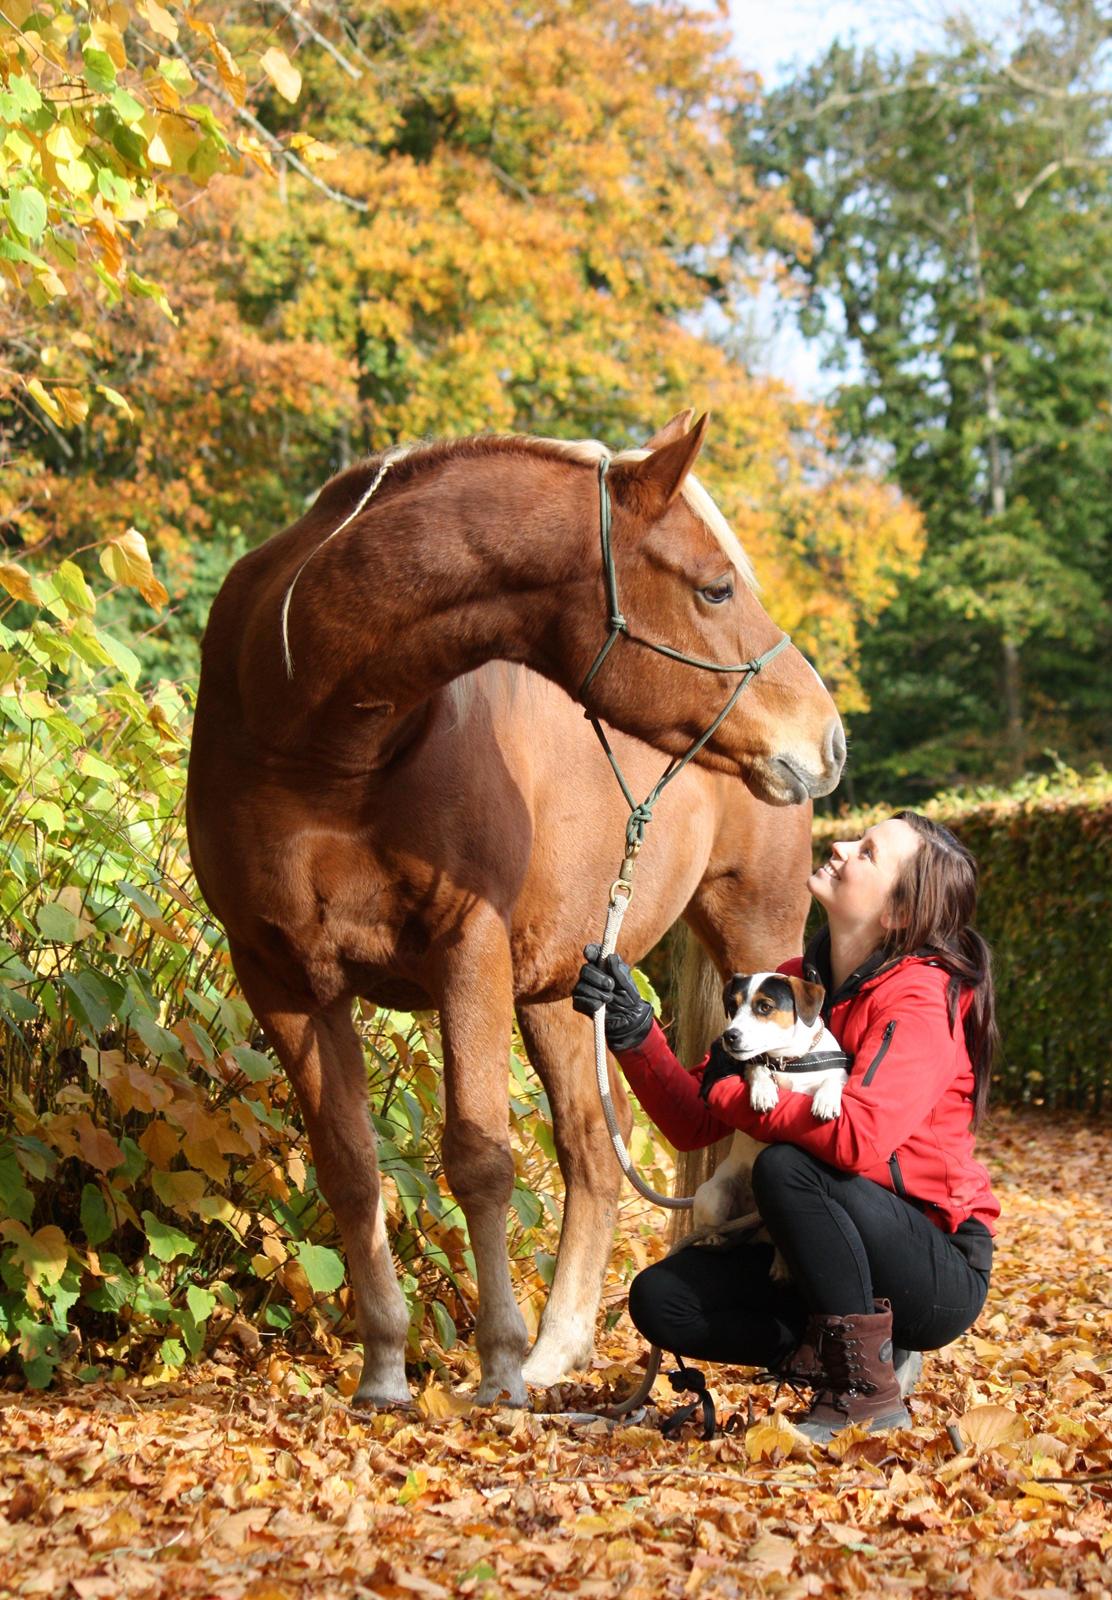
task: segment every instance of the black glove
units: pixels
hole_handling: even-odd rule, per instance
[[[743,1075],[746,1066],[727,1052],[720,1041],[715,1041],[711,1048],[710,1055],[702,1076],[699,1093],[702,1099],[707,1102],[710,1091],[719,1082],[731,1077]]]
[[[601,1005],[606,1005],[605,1034],[607,1045],[614,1051],[637,1048],[650,1032],[654,1017],[652,1006],[642,998],[636,987],[629,968],[616,953],[601,960],[599,945],[590,944],[583,949],[586,959],[572,992],[573,1009],[581,1014],[593,1017]]]

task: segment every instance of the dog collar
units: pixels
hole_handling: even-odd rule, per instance
[[[853,1064],[853,1056],[843,1051],[813,1052],[799,1057],[776,1057],[767,1054],[753,1058],[745,1063],[746,1067],[756,1065],[765,1066],[772,1072],[799,1073],[842,1068],[848,1072]]]

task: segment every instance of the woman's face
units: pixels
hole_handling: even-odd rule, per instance
[[[903,866],[921,847],[921,838],[908,823],[897,819],[888,819],[868,829],[860,840],[834,842],[829,860],[808,878],[808,887],[813,896],[825,909],[831,924],[846,929],[875,928],[878,942],[890,925],[884,918],[893,888]]]

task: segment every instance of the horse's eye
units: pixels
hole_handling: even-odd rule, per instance
[[[734,591],[733,583],[725,579],[700,589],[703,598],[713,604],[720,604],[732,598]]]

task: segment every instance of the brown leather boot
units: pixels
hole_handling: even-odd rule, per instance
[[[819,1316],[812,1318],[816,1336],[815,1348],[822,1373],[808,1414],[791,1420],[796,1429],[815,1442],[824,1443],[849,1425],[864,1425],[869,1432],[910,1425],[910,1416],[903,1404],[898,1380],[893,1367],[892,1316],[890,1301],[877,1300],[873,1315]]]

